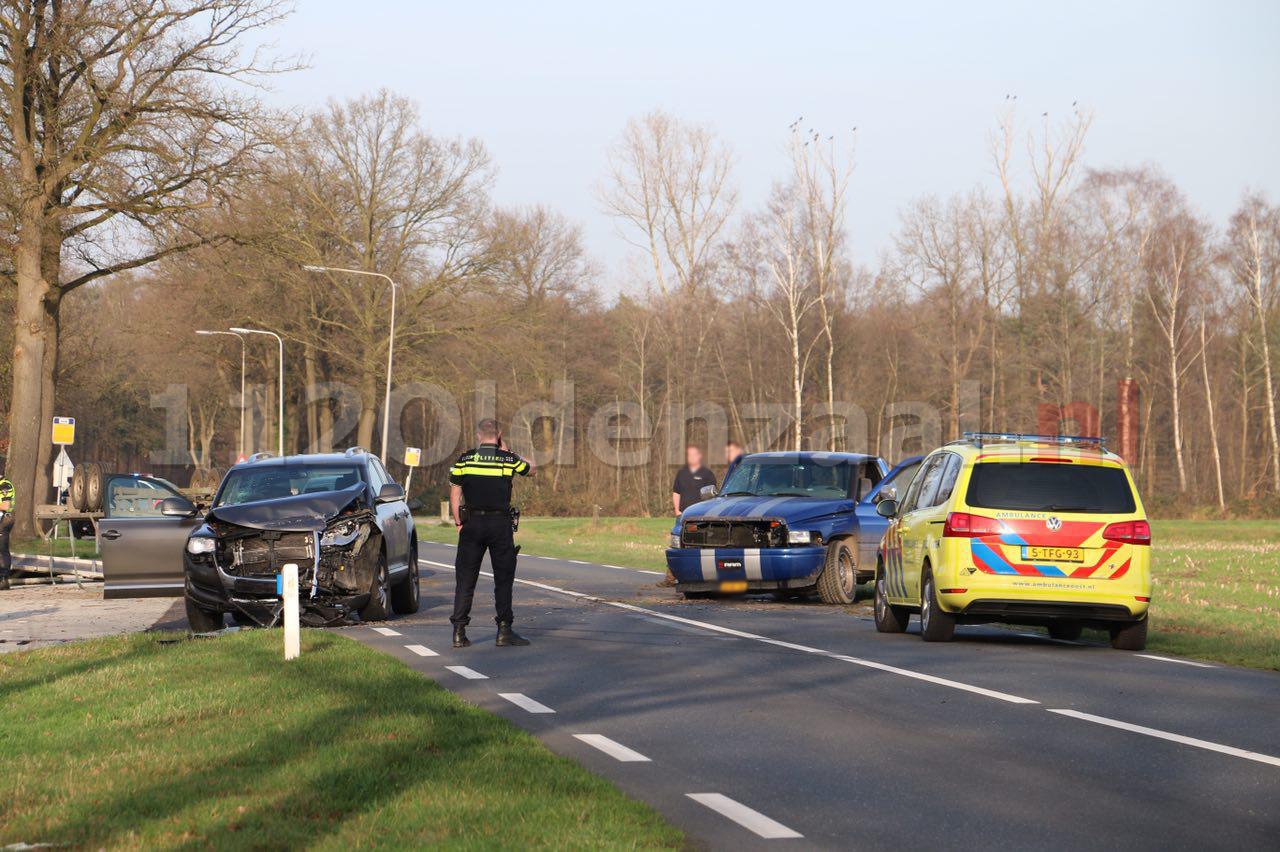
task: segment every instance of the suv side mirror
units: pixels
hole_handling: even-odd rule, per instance
[[[876,507],[876,513],[882,517],[890,518],[896,515],[898,507],[898,503],[895,499],[887,498],[879,502]]]
[[[393,483],[386,483],[380,489],[377,495],[377,501],[379,504],[399,501],[405,499],[405,494],[404,490],[399,484]]]
[[[172,497],[162,500],[159,507],[161,515],[167,517],[189,518],[195,516],[197,512],[197,506],[189,500],[183,497]]]
[[[705,500],[713,498],[717,495],[717,490],[715,485],[706,485],[701,488],[699,493],[701,498]]]

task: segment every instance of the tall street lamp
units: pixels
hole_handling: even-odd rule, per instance
[[[246,387],[246,342],[243,335],[232,331],[204,330],[196,330],[195,334],[205,336],[212,336],[216,335],[233,336],[238,338],[242,347],[242,353],[240,377],[240,406],[239,459],[245,458],[245,425],[246,399],[245,395]]]
[[[391,285],[391,304],[390,329],[387,362],[387,369],[381,442],[381,460],[385,466],[387,463],[390,402],[395,334],[395,321],[397,286],[393,279],[382,273],[350,268],[332,267],[316,265],[303,265],[305,270],[313,272],[332,272],[382,278]]]
[[[284,411],[284,350],[281,336],[272,331],[239,327],[230,327],[229,332],[240,334],[259,334],[272,336],[276,339],[279,349],[278,409],[278,456],[284,457],[283,423]]]

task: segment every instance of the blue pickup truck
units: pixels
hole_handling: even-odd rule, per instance
[[[913,457],[892,468],[881,458],[865,454],[813,452],[770,452],[746,455],[728,477],[718,495],[687,508],[676,522],[666,554],[667,564],[685,598],[770,591],[779,596],[804,595],[816,591],[825,603],[848,604],[856,600],[856,582],[873,579],[878,545],[888,523],[874,511],[878,500],[905,492],[922,458]]]

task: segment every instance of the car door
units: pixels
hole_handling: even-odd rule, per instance
[[[949,454],[937,453],[926,460],[909,489],[907,503],[899,515],[897,532],[901,543],[902,564],[900,577],[901,591],[908,600],[918,603],[921,571],[930,541],[933,502],[939,489]]]
[[[953,452],[942,452],[938,456],[939,461],[935,467],[937,486],[931,489],[927,481],[922,486],[916,524],[921,540],[917,568],[922,569],[926,560],[934,567],[942,567],[940,562],[942,538],[950,508],[950,500],[962,463],[962,458]],[[923,574],[917,573],[917,590]]]
[[[388,569],[390,573],[398,573],[408,567],[408,538],[404,521],[407,514],[407,505],[402,501],[383,503],[377,502],[377,497],[383,486],[392,481],[378,459],[372,457],[367,466],[371,491],[374,499],[380,529],[382,530],[387,551]]]
[[[915,456],[900,462],[862,496],[855,509],[859,527],[859,564],[869,571],[875,564],[880,543],[889,524],[888,519],[881,517],[876,511],[876,505],[883,499],[890,496],[897,500],[897,495],[906,491],[924,459],[924,456]]]
[[[99,521],[99,548],[104,577],[104,598],[121,598],[182,596],[184,583],[183,553],[189,534],[202,522],[198,517],[180,518],[162,516],[157,512],[153,515],[134,514],[128,517],[109,517]]]

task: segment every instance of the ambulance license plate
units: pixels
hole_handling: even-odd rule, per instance
[[[1024,561],[1035,562],[1057,562],[1080,563],[1084,561],[1083,549],[1071,547],[1035,546],[1022,546],[1022,557]]]

